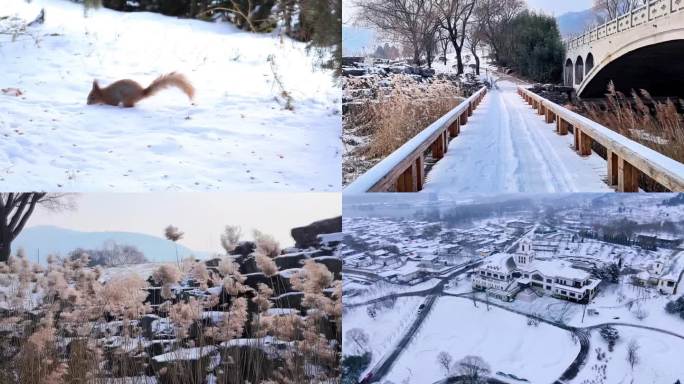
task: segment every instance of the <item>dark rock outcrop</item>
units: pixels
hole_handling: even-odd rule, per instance
[[[310,247],[316,247],[319,243],[318,235],[323,234],[342,232],[342,219],[340,215],[338,217],[317,221],[303,227],[293,228],[291,231],[291,235],[294,239],[296,243],[296,247],[304,249]]]

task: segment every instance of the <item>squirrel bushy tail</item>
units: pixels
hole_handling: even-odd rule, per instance
[[[177,87],[182,91],[192,100],[194,97],[195,89],[183,74],[172,72],[161,76],[160,76],[153,81],[148,87],[143,90],[144,98],[153,95],[160,90],[173,86]]]

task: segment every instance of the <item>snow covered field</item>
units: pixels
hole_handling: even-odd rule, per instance
[[[617,326],[616,328],[620,335],[613,352],[608,352],[607,342],[602,339],[598,332],[592,332],[590,352],[586,364],[575,379],[570,382],[576,384],[615,383],[674,383],[684,377],[684,367],[681,363],[681,352],[684,348],[684,340],[671,336],[644,330]],[[627,360],[627,346],[631,340],[635,340],[639,346],[637,354],[640,360],[632,370]],[[601,361],[597,360],[597,346],[607,355]],[[602,381],[601,377],[605,377]]]
[[[602,192],[611,190],[603,180],[606,176],[605,163],[596,153],[584,158],[580,157],[571,149],[572,135],[558,136],[551,125],[544,122],[516,93],[517,85],[509,81],[498,81],[498,89],[492,89],[463,128],[459,137],[450,143],[449,150],[442,161],[438,162],[428,175],[424,191],[430,193],[445,191],[467,193],[490,193],[495,190],[500,193],[523,192],[533,193],[548,192]]]
[[[388,296],[394,294],[401,294],[424,291],[434,288],[441,280],[436,278],[432,278],[414,285],[406,285],[394,284],[384,281],[380,281],[367,285],[361,284],[354,281],[345,274],[345,284],[344,286],[345,304],[352,304],[363,303],[378,298]]]
[[[372,359],[368,369],[372,367],[390,351],[411,325],[417,314],[419,305],[425,301],[423,297],[403,297],[397,299],[392,309],[385,309],[378,311],[375,319],[370,318],[367,312],[368,306],[359,307],[346,309],[343,315],[343,323],[345,332],[353,328],[361,328],[369,337],[368,345],[372,354]],[[350,355],[358,353],[357,346],[347,337],[343,335],[343,354]]]
[[[306,53],[306,45],[272,34],[255,34],[239,31],[230,24],[178,19],[151,13],[121,13],[106,9],[92,10],[84,19],[82,6],[66,0],[3,0],[0,16],[17,16],[28,21],[33,20],[44,7],[46,15],[45,24],[27,28],[28,35],[19,35],[14,42],[10,35],[0,35],[0,89],[17,88],[24,94],[18,97],[0,92],[0,189],[66,191],[243,190],[337,191],[341,186],[340,113],[340,91],[330,73],[315,66],[316,59]],[[177,90],[164,91],[128,109],[109,106],[86,106],[86,99],[95,78],[103,85],[128,77],[146,86],[157,76],[172,71],[184,72],[196,88],[196,105],[191,105],[186,96]],[[293,110],[285,109],[277,76],[293,99]]]
[[[488,312],[484,304],[478,304],[478,308],[474,308],[472,303],[466,299],[442,297],[438,299],[418,333],[393,367],[386,379],[398,384],[408,377],[410,383],[432,383],[444,378],[444,373],[437,364],[437,355],[442,351],[448,352],[456,362],[467,355],[480,356],[490,365],[493,373],[498,371],[526,379],[533,383],[550,383],[557,379],[575,358],[579,350],[579,344],[574,344],[569,333],[546,324],[541,324],[537,327],[528,326],[525,317],[492,307]]]

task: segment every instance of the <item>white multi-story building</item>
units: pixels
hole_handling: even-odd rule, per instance
[[[485,289],[491,294],[504,300],[511,300],[523,288],[531,287],[558,298],[576,302],[586,302],[592,299],[596,294],[600,280],[592,278],[588,272],[573,267],[570,263],[560,260],[536,260],[530,239],[523,239],[520,244],[519,249],[515,254],[499,253],[488,258],[484,264],[475,270],[472,280],[473,289]]]
[[[674,255],[670,258],[660,258],[656,260],[645,270],[634,276],[633,280],[635,284],[643,286],[656,288],[660,293],[669,295],[678,293],[678,284],[684,277],[684,250]]]

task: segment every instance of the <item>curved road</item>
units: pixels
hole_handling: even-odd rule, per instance
[[[584,327],[574,327],[559,322],[555,322],[533,314],[530,314],[490,301],[489,305],[523,316],[530,317],[547,324],[573,333],[577,338],[580,344],[580,350],[573,361],[553,384],[564,384],[575,378],[584,364],[590,349],[590,331],[605,326],[620,326],[644,329],[684,339],[684,335],[658,328],[627,323],[615,322],[602,323]],[[440,296],[447,296],[473,300],[470,292],[457,294],[442,292],[445,280],[429,292],[429,296],[426,298],[425,307],[395,348],[372,369],[373,379],[369,382],[379,382],[386,375],[422,324],[436,300]],[[419,296],[421,292],[413,292],[400,296]],[[372,300],[374,302],[385,300],[392,295]],[[475,301],[486,304],[486,300],[474,297]],[[443,379],[434,384],[442,384],[448,382]]]
[[[382,359],[370,370],[371,378],[367,383],[373,383],[378,382],[389,372],[393,365],[419,329],[438,297],[442,295],[444,287],[449,280],[472,269],[481,264],[481,261],[468,264],[446,276],[441,277],[442,281],[428,291],[422,291],[428,294],[424,304],[425,305],[423,309],[416,318],[407,331],[402,337],[392,351]],[[371,302],[378,302],[393,296],[400,296],[400,294],[395,295],[389,295],[371,300]],[[413,292],[402,296],[413,296],[419,293]]]

